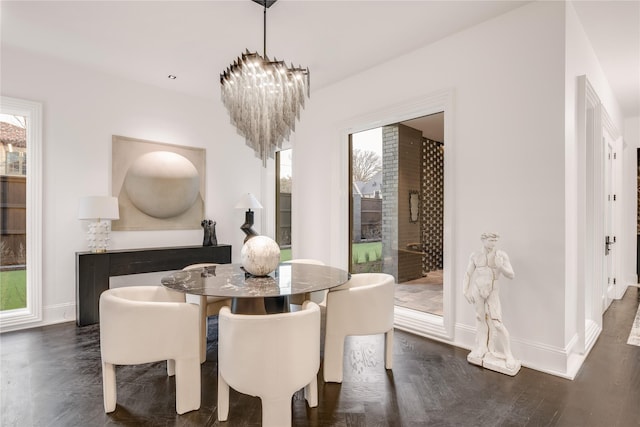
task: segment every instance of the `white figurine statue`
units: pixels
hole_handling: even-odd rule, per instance
[[[483,243],[482,250],[471,255],[463,282],[463,293],[468,302],[474,305],[476,313],[476,345],[467,358],[470,363],[478,365],[510,375],[514,375],[520,370],[520,362],[514,358],[511,352],[509,334],[502,321],[501,302],[500,304],[498,280],[501,274],[510,279],[514,279],[514,273],[508,257],[506,253],[495,248],[499,235],[495,233],[483,233],[480,238]]]

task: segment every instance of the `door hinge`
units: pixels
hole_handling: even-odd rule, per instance
[[[616,285],[616,278],[613,278],[613,285]]]
[[[616,201],[617,198],[615,193],[613,196],[613,201]]]
[[[613,155],[614,160],[617,159],[617,153],[614,152]]]

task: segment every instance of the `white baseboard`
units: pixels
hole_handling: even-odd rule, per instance
[[[596,323],[591,320],[586,322],[585,339],[585,356],[589,354],[594,345],[602,330]]]
[[[574,379],[589,351],[593,346],[600,332],[599,328],[595,324],[587,326],[587,335],[586,339],[587,347],[585,354],[581,354],[576,350],[577,335],[564,347],[558,347],[528,340],[511,337],[511,346],[514,357],[521,361],[522,366],[567,379]],[[456,322],[453,334],[448,334],[441,316],[426,315],[422,313],[417,314],[410,310],[402,310],[396,306],[395,317],[395,327],[401,330],[458,347],[471,350],[475,344],[476,331],[474,327]]]
[[[60,304],[44,307],[44,321],[48,324],[53,324],[71,321],[76,321],[76,303],[68,303]]]
[[[43,307],[43,315],[41,321],[20,323],[19,324],[3,325],[0,331],[0,333],[15,331],[39,327],[73,321],[75,322],[76,318],[76,307],[75,303],[66,303]]]
[[[512,336],[511,341],[512,352],[515,358],[521,361],[522,366],[556,376],[568,379],[573,380],[581,367],[588,352],[582,355],[575,352],[575,347],[577,340],[576,336],[564,348],[527,340],[517,338]],[[464,348],[471,349],[475,341],[475,328],[462,324],[455,324],[455,342],[451,344]],[[589,331],[588,342],[588,349],[590,350],[600,332],[597,328]]]

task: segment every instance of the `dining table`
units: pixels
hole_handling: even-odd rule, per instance
[[[188,270],[173,271],[161,279],[162,285],[173,290],[193,295],[204,296],[227,297],[231,299],[231,312],[238,314],[269,314],[286,312],[290,311],[289,296],[327,290],[342,285],[350,279],[350,272],[339,268],[323,265],[299,263],[280,263],[274,271],[264,276],[254,276],[245,271],[241,264],[219,264]]]

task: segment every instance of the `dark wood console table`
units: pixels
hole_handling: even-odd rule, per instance
[[[200,246],[157,248],[123,250],[109,251],[101,253],[83,252],[76,253],[76,322],[79,327],[99,323],[99,298],[101,293],[109,288],[109,277],[116,276],[174,270],[178,270],[190,264],[203,263],[216,263],[225,264],[231,262],[231,245],[219,245],[217,246]]]

